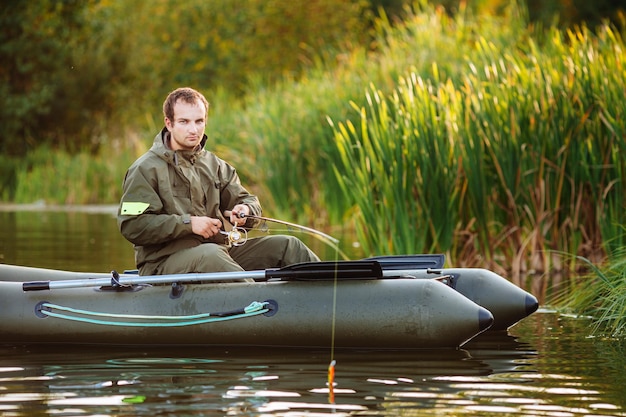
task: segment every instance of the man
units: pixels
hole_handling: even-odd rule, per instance
[[[192,88],[179,88],[169,94],[163,105],[165,127],[155,138],[151,149],[135,161],[127,171],[123,184],[123,194],[118,213],[118,224],[122,235],[134,245],[136,265],[141,275],[235,271],[275,268],[295,263],[320,260],[317,256],[296,237],[284,235],[273,235],[247,240],[244,245],[234,246],[228,245],[227,236],[219,232],[225,230],[226,220],[236,226],[253,227],[254,221],[239,215],[261,215],[261,207],[258,199],[243,187],[234,168],[214,154],[204,149],[207,139],[205,132],[209,104],[202,94]],[[227,220],[225,212],[231,212]]]

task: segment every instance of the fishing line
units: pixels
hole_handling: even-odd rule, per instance
[[[338,268],[335,268],[335,272],[333,290],[332,316],[331,329],[331,349],[330,358],[331,360],[328,369],[328,385],[329,395],[328,399],[330,404],[335,404],[334,391],[334,387],[335,367],[336,361],[334,357],[335,345],[336,323],[336,313],[338,278]],[[335,262],[338,262],[339,251],[337,247],[335,258]]]
[[[258,236],[261,234],[282,233],[286,232],[288,233],[292,233],[296,232],[303,233],[310,235],[321,241],[332,249],[337,256],[336,261],[339,256],[345,260],[349,260],[348,255],[340,249],[338,245],[334,244],[333,242],[329,242],[324,239],[312,234],[302,230],[297,230],[289,227],[285,228],[270,228],[265,223],[259,226],[255,226],[254,229],[250,229],[248,233],[252,236]]]
[[[332,314],[331,325],[331,330],[330,363],[328,367],[327,379],[328,391],[328,400],[331,405],[335,403],[334,389],[335,369],[336,361],[334,357],[335,351],[336,321],[337,292],[338,284],[338,268],[335,268],[333,288]],[[340,253],[346,259],[345,255],[338,247],[339,240],[329,235],[318,230],[297,224],[285,221],[262,216],[251,215],[243,213],[237,214],[241,218],[249,218],[265,222],[271,222],[283,225],[289,228],[294,228],[312,235],[321,239],[335,250],[335,262],[338,262]],[[258,230],[267,232],[270,230],[265,223]],[[225,212],[226,217],[230,217],[231,212]]]

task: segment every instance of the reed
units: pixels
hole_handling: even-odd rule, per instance
[[[360,125],[358,129],[350,122],[340,123],[335,127],[335,139],[342,159],[335,170],[345,195],[353,195],[360,210],[358,233],[366,252],[373,253],[383,249],[388,253],[406,253],[437,250],[443,247],[450,248],[454,229],[457,222],[458,186],[454,147],[451,141],[455,118],[458,113],[458,101],[450,88],[435,90],[430,83],[414,75],[400,82],[400,86],[392,96],[386,97],[378,90],[373,89],[367,93],[367,107],[359,109]],[[439,100],[430,99],[434,93]]]
[[[495,269],[505,262],[514,281],[520,282],[522,275],[563,268],[563,258],[556,252],[562,250],[599,262],[611,248],[623,244],[624,234],[617,226],[624,224],[624,114],[625,69],[623,38],[610,27],[602,27],[596,36],[584,27],[565,33],[551,28],[539,44],[527,31],[525,37],[511,31],[510,43],[504,40],[497,25],[482,25],[469,46],[463,31],[452,38],[463,41],[448,49],[465,51],[459,60],[442,52],[446,72],[435,62],[428,71],[411,68],[392,93],[379,93],[364,106],[355,105],[361,120],[358,128],[349,121],[333,121],[335,140],[343,153],[336,170],[345,192],[351,192],[362,217],[359,235],[371,253],[393,253],[420,248],[450,253],[456,264],[487,265]],[[467,26],[466,20],[448,21],[441,16],[439,36]],[[398,38],[420,31],[423,17],[407,20]],[[401,240],[409,229],[414,237]],[[576,261],[568,267],[574,270]]]

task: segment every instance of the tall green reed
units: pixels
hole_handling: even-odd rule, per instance
[[[389,227],[393,235],[402,233],[392,220],[405,219],[409,227],[418,224],[439,230],[448,238],[431,235],[402,245],[371,236],[367,247],[374,253],[421,249],[447,252],[469,263],[493,266],[505,262],[517,281],[523,272],[540,272],[562,267],[563,258],[555,252],[561,250],[598,260],[604,255],[602,244],[619,234],[616,245],[623,241],[623,232],[614,227],[624,223],[623,171],[626,164],[623,156],[624,138],[623,108],[625,87],[623,41],[610,27],[603,28],[597,37],[584,27],[564,34],[552,28],[539,44],[532,39],[532,32],[513,37],[509,45],[491,31],[498,31],[494,26],[486,26],[467,45],[468,37],[456,36],[463,41],[456,49],[464,48],[463,58],[454,65],[446,61],[447,76],[442,75],[437,61],[428,72],[414,68],[400,81],[394,93],[380,94],[377,103],[397,103],[396,97],[404,94],[406,79],[428,79],[427,88],[410,88],[410,107],[396,105],[359,107],[361,131],[347,123],[334,121],[336,142],[343,153],[335,172],[343,182],[345,192],[364,193],[353,200],[363,214],[360,234],[365,240],[375,218]],[[440,190],[448,195],[449,207],[431,196],[418,206],[408,196],[415,190]],[[419,153],[404,153],[400,161],[394,151],[400,143],[407,143],[406,149],[433,149],[430,160],[424,160]],[[387,177],[394,175],[403,178],[410,169],[415,170],[411,184],[390,182]],[[452,180],[432,166],[432,160],[458,175]],[[384,216],[379,207],[381,200],[394,209],[393,219]],[[445,216],[454,227],[448,228],[428,213]],[[397,127],[410,118],[420,121],[404,131]],[[435,108],[436,117],[422,118],[424,109]],[[422,179],[423,174],[435,172],[440,180]],[[447,34],[463,24],[456,21],[448,26]],[[389,167],[386,171],[376,171],[372,162]],[[440,147],[444,137],[450,141],[449,149]],[[419,19],[409,20],[406,26],[422,24]],[[404,27],[400,31],[401,38],[411,31]],[[384,233],[384,227],[376,227],[377,234]],[[449,189],[440,184],[446,181],[452,185]],[[466,68],[453,74],[454,68]]]
[[[457,223],[458,187],[452,132],[456,129],[457,108],[458,101],[454,89],[437,89],[430,83],[414,75],[402,80],[393,95],[387,97],[373,88],[367,93],[367,107],[355,107],[361,116],[359,130],[349,121],[335,125],[335,138],[341,157],[335,169],[344,193],[353,197],[360,213],[357,231],[366,253],[409,253],[451,247],[452,233]]]
[[[342,194],[333,172],[333,165],[340,156],[336,149],[333,133],[326,122],[327,116],[333,120],[350,120],[358,126],[358,116],[353,113],[351,103],[359,107],[366,105],[365,91],[372,84],[385,95],[391,93],[406,70],[412,68],[425,79],[430,78],[432,65],[436,60],[442,79],[458,76],[464,51],[458,45],[470,41],[478,30],[478,23],[470,19],[464,21],[462,16],[453,21],[443,10],[436,11],[425,1],[419,1],[409,12],[414,13],[412,25],[395,24],[383,18],[377,21],[371,48],[353,45],[342,52],[322,51],[315,64],[301,80],[286,79],[269,89],[260,84],[255,86],[255,93],[246,98],[241,111],[212,113],[211,120],[220,145],[227,142],[236,144],[232,151],[234,157],[241,150],[252,157],[246,158],[252,163],[239,167],[245,177],[255,182],[254,186],[269,200],[269,209],[285,212],[293,219],[314,217],[323,224],[351,223],[350,198]],[[507,30],[513,32],[517,25],[509,25]],[[449,30],[450,25],[455,25],[459,30]],[[234,125],[238,132],[231,131]]]

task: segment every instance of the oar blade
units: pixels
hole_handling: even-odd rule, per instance
[[[361,260],[357,261],[339,261],[311,262],[296,264],[274,270],[267,270],[266,275],[267,279],[294,280],[330,280],[337,279],[341,280],[354,279],[383,279],[383,273],[381,265],[378,261],[372,260]]]
[[[415,255],[402,255],[380,256],[365,258],[364,261],[375,261],[379,262],[383,270],[391,271],[392,270],[428,269],[440,269],[444,267],[445,261],[445,254],[417,254]]]

